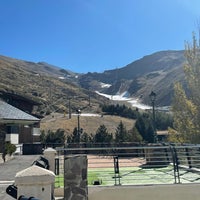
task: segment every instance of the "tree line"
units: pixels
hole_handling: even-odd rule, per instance
[[[89,134],[85,132],[78,132],[77,127],[75,127],[73,132],[71,135],[65,136],[65,131],[62,129],[58,129],[56,132],[48,130],[46,134],[43,130],[40,137],[41,142],[44,144],[62,144],[69,143],[67,144],[76,143],[99,144],[105,143],[108,144],[113,143],[134,142],[141,142],[143,141],[142,137],[139,133],[135,127],[134,126],[131,130],[127,130],[125,126],[122,121],[121,121],[117,127],[115,133],[109,133],[105,125],[101,125],[99,126],[94,134]]]
[[[138,109],[133,110],[132,108],[128,107],[127,106],[123,104],[123,105],[116,104],[116,105],[113,104],[109,105],[103,104],[105,105],[101,105],[102,112],[103,112],[110,115],[115,115],[127,118],[133,119],[137,119],[137,118],[139,114],[139,113]]]
[[[140,113],[137,109],[135,110],[131,109],[124,105],[120,105],[106,105],[103,109],[104,113],[109,114],[121,115],[122,113],[127,119],[128,117],[124,115],[128,111],[131,113],[127,116],[132,119],[136,119],[135,124],[133,121],[133,127],[128,131],[122,121],[118,125],[114,133],[109,133],[105,125],[100,125],[97,129],[95,133],[87,134],[81,127],[79,131],[77,127],[75,127],[72,133],[65,138],[65,131],[59,128],[56,132],[50,131],[46,133],[43,131],[41,135],[41,141],[44,143],[84,143],[92,144],[97,143],[114,143],[141,142],[154,143],[154,137],[155,131],[153,126],[152,117],[152,113],[148,112],[144,112]],[[160,130],[166,130],[168,127],[172,127],[173,119],[170,114],[160,112],[156,112],[156,128]]]

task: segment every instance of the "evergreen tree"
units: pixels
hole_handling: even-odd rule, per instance
[[[79,135],[77,129],[77,127],[75,127],[71,136],[70,134],[67,138],[67,143],[79,143]]]
[[[42,144],[45,144],[46,142],[46,137],[45,132],[46,131],[42,130],[40,136],[40,140]]]
[[[143,140],[142,136],[141,136],[136,127],[133,127],[132,129],[128,131],[128,141],[131,142],[142,142]]]
[[[106,129],[105,125],[100,125],[100,127],[98,128],[94,137],[94,142],[97,143],[111,143],[113,138],[112,134],[108,133],[107,128]]]
[[[115,133],[115,142],[120,143],[124,142],[128,142],[128,136],[126,128],[122,122],[123,121],[121,121],[118,126]]]
[[[81,142],[86,143],[91,143],[92,141],[92,136],[87,134],[85,131],[82,135],[81,133]]]
[[[45,144],[45,143],[48,144],[64,144],[65,142],[65,134],[63,129],[57,129],[59,130],[55,130],[57,131],[55,132],[48,130],[48,131],[45,135],[45,132],[43,131],[40,137],[41,142]]]
[[[142,137],[144,141],[151,143],[155,142],[154,141],[154,130],[153,126],[152,121],[147,113],[143,113],[145,114],[140,115],[136,121],[136,122],[135,126]]]
[[[170,113],[162,112],[158,112],[158,111],[155,113],[156,117],[155,122],[157,131],[158,130],[166,130],[170,127],[173,127],[173,115]]]

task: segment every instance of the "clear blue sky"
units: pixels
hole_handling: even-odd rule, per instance
[[[185,41],[191,41],[193,31],[197,31],[200,23],[200,0],[0,0],[0,55],[36,62],[42,61],[77,72],[102,72],[105,70],[119,68],[124,66],[135,60],[158,51],[165,50],[183,50]]]

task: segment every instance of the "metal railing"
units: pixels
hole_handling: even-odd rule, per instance
[[[88,162],[88,185],[141,185],[152,184],[195,183],[200,183],[200,145],[170,145],[151,144],[153,145],[140,146],[102,147],[63,148],[58,148],[57,167],[56,187],[62,187],[64,180],[64,156],[75,154],[87,154]]]

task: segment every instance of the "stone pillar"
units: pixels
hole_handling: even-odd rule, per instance
[[[55,174],[52,172],[46,169],[34,165],[30,167],[17,173],[15,177],[15,184],[17,187],[18,188],[17,193],[17,198],[18,198],[23,195],[24,196],[28,198],[30,197],[34,197],[43,200],[52,200],[52,185],[55,181]]]
[[[43,155],[44,153],[44,157],[48,160],[49,164],[49,170],[52,170],[50,171],[55,172],[55,159],[57,152],[55,149],[51,148],[47,148],[46,150],[45,148]]]
[[[74,155],[70,156],[66,156],[65,158],[64,165],[64,200],[87,200],[88,198],[87,176],[87,156],[85,155]]]

